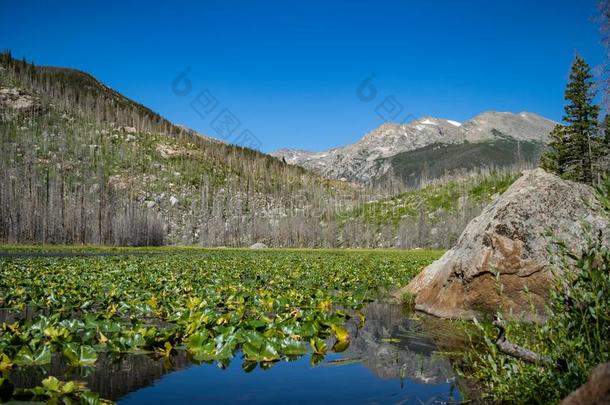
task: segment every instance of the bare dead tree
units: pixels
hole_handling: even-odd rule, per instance
[[[498,335],[495,340],[495,344],[501,352],[529,363],[539,364],[544,363],[549,363],[550,359],[537,353],[510,342],[506,336],[505,331],[505,327],[501,318],[495,316],[494,319],[493,324],[498,330]]]

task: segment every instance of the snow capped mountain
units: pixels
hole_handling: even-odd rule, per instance
[[[301,166],[319,172],[326,177],[359,182],[374,181],[384,176],[391,169],[390,157],[410,151],[415,151],[435,144],[442,145],[489,142],[500,139],[508,139],[521,142],[544,143],[548,142],[548,135],[557,123],[532,113],[524,112],[516,114],[507,112],[485,112],[463,123],[446,119],[442,119],[426,116],[405,124],[385,123],[367,134],[356,143],[320,152],[284,149],[276,151],[272,155],[285,159],[287,163]]]

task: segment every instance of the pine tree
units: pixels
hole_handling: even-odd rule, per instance
[[[541,167],[547,171],[552,172],[561,176],[564,176],[566,172],[568,159],[567,143],[568,139],[567,137],[568,133],[565,126],[558,124],[550,134],[549,150],[541,157]]]
[[[592,103],[595,96],[593,89],[593,78],[590,67],[581,57],[577,56],[571,70],[569,83],[565,93],[565,99],[570,102],[565,108],[565,115],[563,119],[568,125],[568,163],[572,168],[573,176],[576,180],[591,184],[593,180],[593,165],[599,153],[599,144],[597,140],[597,123],[599,107]]]
[[[542,167],[568,178],[591,184],[593,180],[595,171],[594,166],[600,154],[601,144],[598,132],[598,120],[599,107],[592,103],[595,96],[593,87],[594,83],[590,67],[580,56],[576,56],[575,60],[572,65],[569,80],[565,93],[565,100],[569,102],[564,108],[565,112],[563,119],[566,125],[555,129],[551,135],[550,149],[542,158]]]

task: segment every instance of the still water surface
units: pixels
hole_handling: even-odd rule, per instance
[[[359,329],[349,324],[352,338],[350,346],[345,352],[331,354],[315,366],[311,366],[311,356],[305,356],[293,361],[280,362],[267,369],[256,368],[247,374],[242,368],[242,362],[238,355],[224,370],[214,364],[195,365],[163,376],[147,387],[133,391],[119,398],[119,403],[128,404],[159,403],[185,404],[194,403],[350,403],[377,404],[425,404],[458,402],[462,399],[455,385],[454,374],[448,359],[436,353],[436,345],[423,331],[420,323],[406,318],[399,307],[384,303],[372,303],[365,309],[366,321],[363,328]]]
[[[114,400],[121,404],[144,404],[169,403],[174,405],[200,403],[317,403],[388,404],[432,404],[461,402],[461,395],[455,384],[455,376],[449,360],[438,353],[435,343],[424,331],[419,321],[408,319],[397,305],[379,302],[369,304],[364,310],[366,322],[359,330],[355,324],[347,324],[351,337],[351,345],[343,353],[331,353],[315,365],[311,365],[311,356],[304,356],[295,360],[273,363],[271,367],[264,369],[259,366],[249,372],[242,370],[243,361],[239,353],[227,364],[193,364],[184,352],[169,360],[157,359],[144,355],[128,355],[119,359],[101,355],[95,369],[79,372],[68,369],[60,357],[54,357],[50,368],[17,370],[10,375],[18,387],[34,386],[49,374],[65,379],[78,379],[86,381],[89,388],[106,398]]]

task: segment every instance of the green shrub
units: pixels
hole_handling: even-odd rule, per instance
[[[407,292],[406,292],[401,296],[401,301],[403,308],[409,311],[413,310],[415,306],[415,295],[411,293]]]
[[[528,364],[499,352],[494,343],[495,331],[490,324],[479,325],[485,343],[483,348],[472,346],[472,350],[466,353],[461,372],[483,383],[486,398],[495,401],[513,403],[538,403],[543,404],[556,403],[587,380],[590,370],[598,364],[610,360],[610,251],[601,233],[586,240],[585,247],[580,254],[574,255],[563,244],[557,244],[558,259],[555,268],[561,270],[561,277],[556,277],[556,283],[551,291],[549,308],[550,314],[548,321],[543,325],[526,325],[508,321],[507,335],[511,341],[547,356],[551,361],[543,364]]]

